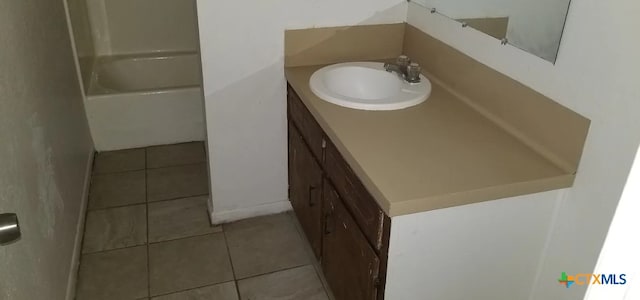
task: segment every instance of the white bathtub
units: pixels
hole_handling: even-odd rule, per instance
[[[204,115],[201,82],[200,60],[197,53],[172,53],[149,55],[101,57],[97,59],[92,76],[86,107],[90,125],[97,150],[101,151],[140,147],[145,146],[205,140]]]

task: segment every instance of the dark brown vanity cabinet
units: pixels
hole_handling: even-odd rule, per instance
[[[377,254],[372,248],[354,220],[343,204],[337,192],[330,182],[325,182],[324,190],[325,230],[321,265],[328,283],[336,299],[376,299],[376,295],[380,265],[380,261]]]
[[[322,228],[322,170],[320,166],[305,144],[302,136],[292,123],[289,123],[289,187],[289,198],[298,219],[308,239],[317,258],[320,258],[321,250]]]
[[[390,224],[390,220],[383,212],[338,151],[292,88],[288,86],[288,106],[289,196],[296,215],[321,265],[328,283],[337,300],[383,300]]]

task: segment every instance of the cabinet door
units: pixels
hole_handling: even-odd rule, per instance
[[[287,95],[289,120],[294,123],[306,142],[311,151],[320,162],[322,159],[323,140],[324,132],[320,126],[296,93],[290,86],[288,86]]]
[[[332,142],[328,141],[326,144],[324,165],[327,176],[334,184],[336,190],[341,197],[342,202],[351,213],[355,221],[360,227],[363,233],[376,250],[380,250],[383,243],[383,223],[385,215],[382,210],[343,157]]]
[[[369,300],[376,299],[378,278],[380,263],[379,259],[358,226],[342,203],[332,184],[325,180],[324,187],[324,204],[325,222],[322,259],[322,267],[327,281],[333,293],[337,300]]]
[[[294,125],[290,121],[289,126],[289,198],[295,213],[308,239],[317,258],[320,259],[322,238],[322,205],[321,200],[322,186],[322,171],[312,154],[305,143],[301,135]]]

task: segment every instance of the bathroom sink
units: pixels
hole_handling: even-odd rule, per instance
[[[409,83],[395,73],[387,72],[384,68],[384,64],[376,62],[349,62],[330,65],[317,70],[310,78],[310,88],[318,97],[328,102],[345,107],[363,110],[397,110],[417,105],[425,101],[429,97],[431,90],[431,85],[428,79],[420,74],[420,83]]]

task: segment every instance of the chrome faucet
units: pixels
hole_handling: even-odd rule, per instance
[[[385,70],[389,72],[395,72],[400,77],[404,80],[410,83],[420,83],[420,73],[421,69],[419,65],[410,61],[409,57],[405,55],[401,55],[396,59],[396,63],[385,63],[384,66]]]

